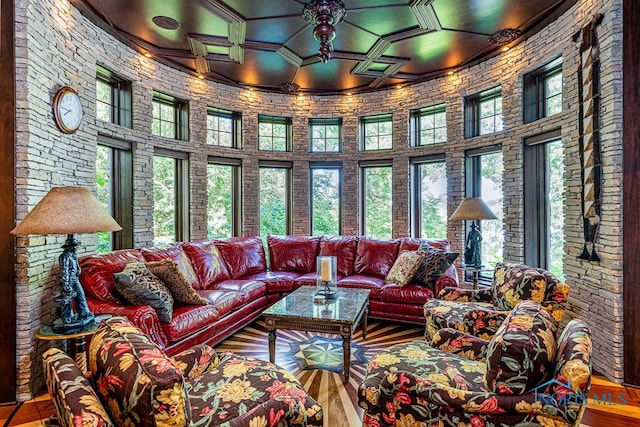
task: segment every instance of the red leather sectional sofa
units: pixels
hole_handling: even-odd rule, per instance
[[[384,240],[351,236],[269,236],[267,240],[269,263],[268,269],[263,242],[257,235],[195,242],[182,242],[167,248],[144,248],[115,251],[104,255],[85,256],[79,259],[81,270],[80,281],[85,291],[90,309],[97,314],[108,313],[127,317],[170,354],[177,353],[199,343],[215,344],[260,316],[263,310],[301,285],[316,285],[316,256],[321,255],[338,256],[338,286],[371,289],[369,317],[424,324],[423,305],[434,293],[430,288],[414,283],[401,287],[393,283],[385,283],[385,278],[399,253],[406,250],[416,250],[423,240],[410,238]],[[113,274],[122,271],[129,261],[157,261],[168,257],[175,261],[198,294],[207,299],[209,305],[187,305],[175,303],[171,323],[161,323],[154,309],[146,305],[130,305],[116,290]],[[444,286],[458,286],[456,267],[452,267],[436,281],[435,294]],[[444,240],[426,240],[437,249],[449,250],[449,241]]]

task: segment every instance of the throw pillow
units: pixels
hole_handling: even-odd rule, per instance
[[[175,301],[181,302],[186,304],[199,305],[204,305],[208,304],[207,300],[201,297],[190,284],[180,269],[179,265],[173,260],[168,258],[158,261],[148,262],[145,264],[149,271],[159,278],[170,291]]]
[[[114,274],[115,286],[119,293],[130,303],[136,305],[149,305],[155,309],[161,322],[169,323],[172,317],[174,300],[168,288],[152,273],[147,268],[143,262],[134,262],[128,263],[122,272]]]
[[[423,254],[423,261],[419,267],[414,279],[418,282],[434,290],[436,279],[443,275],[453,263],[455,261],[459,254],[454,252],[449,252],[438,249],[431,246],[427,243],[423,242],[418,249],[417,252]]]
[[[424,257],[424,255],[415,251],[405,251],[400,254],[393,265],[385,279],[386,283],[396,283],[399,287],[404,287],[413,279],[421,264]]]

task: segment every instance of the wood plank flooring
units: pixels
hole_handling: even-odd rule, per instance
[[[308,340],[315,335],[297,331],[279,330],[276,345],[276,363],[292,372],[298,377],[309,393],[317,399],[324,409],[326,427],[356,427],[361,425],[362,410],[357,405],[356,391],[366,372],[366,364],[352,358],[351,375],[349,383],[343,383],[341,373],[317,369],[301,369],[300,363],[294,355],[298,343]],[[640,426],[640,390],[626,387],[612,383],[603,377],[596,375],[591,388],[589,405],[582,421],[581,427],[625,427]],[[365,355],[367,359],[385,347],[395,344],[423,338],[423,328],[396,323],[371,321],[367,331],[367,339],[363,342],[361,332],[357,331],[352,342],[356,345],[361,344],[366,346]],[[35,399],[19,405],[0,406],[0,424],[13,427],[41,427],[54,411],[45,390]],[[266,331],[261,320],[251,324],[215,347],[218,352],[229,351],[268,360],[268,351]]]

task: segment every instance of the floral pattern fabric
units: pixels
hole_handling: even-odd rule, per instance
[[[75,363],[73,359],[59,349],[53,348],[46,351],[43,355],[43,364],[45,381],[55,409],[60,425],[64,427],[74,427],[78,426],[89,427],[110,427],[114,425],[104,407],[88,381]]]
[[[425,304],[424,308],[426,320],[426,331],[428,339],[432,339],[438,331],[443,328],[452,328],[488,340],[497,332],[498,328],[509,313],[508,311],[499,311],[492,303],[476,302],[466,302],[462,303],[446,300],[430,299]]]
[[[419,268],[424,257],[424,255],[415,251],[405,251],[399,255],[386,277],[385,282],[388,283],[395,283],[401,287],[405,287],[414,277]]]
[[[467,343],[483,344],[482,340],[454,330],[438,332],[438,348],[432,348],[422,341],[394,346],[374,357],[370,362],[366,376],[359,390],[359,405],[364,408],[363,427],[420,426],[471,426],[498,427],[520,425],[549,427],[577,427],[587,403],[586,395],[589,389],[591,373],[591,340],[588,328],[581,320],[572,320],[566,327],[557,344],[552,369],[556,376],[556,381],[551,381],[549,386],[544,383],[521,394],[500,394],[488,390],[485,384],[486,362],[466,358],[462,353],[450,354],[446,350]],[[561,388],[560,381],[571,381],[572,388]],[[579,384],[576,388],[584,394],[576,394],[573,384]],[[539,350],[547,352],[546,343],[540,342],[544,347]]]

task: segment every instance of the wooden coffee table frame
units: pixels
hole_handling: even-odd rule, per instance
[[[368,297],[369,291],[360,289],[347,289],[338,289],[338,293],[347,292],[366,292],[366,298],[362,305],[357,312],[353,319],[341,320],[319,317],[291,315],[286,313],[274,314],[267,311],[263,313],[268,334],[269,348],[269,359],[271,363],[275,363],[275,353],[276,333],[277,329],[285,329],[309,332],[323,333],[341,335],[343,342],[343,349],[344,383],[348,382],[350,374],[351,341],[353,334],[359,323],[362,325],[362,331],[363,339],[366,339],[367,319],[369,302]],[[303,287],[293,292],[298,292]],[[310,298],[314,298],[311,293]]]

